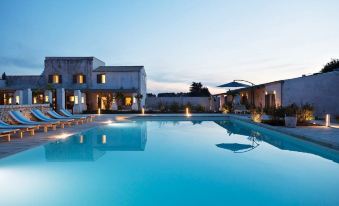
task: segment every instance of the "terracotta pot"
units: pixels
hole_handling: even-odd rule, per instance
[[[295,128],[297,124],[297,117],[295,116],[285,116],[285,126],[291,128]]]

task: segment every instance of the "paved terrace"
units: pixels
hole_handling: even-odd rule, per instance
[[[58,128],[54,131],[50,129],[46,134],[41,130],[35,132],[37,133],[33,136],[29,136],[28,133],[24,133],[24,137],[21,139],[15,134],[11,136],[11,141],[9,142],[4,138],[0,138],[0,158],[2,158],[24,151],[44,144],[48,142],[54,141],[59,138],[65,138],[70,135],[90,129],[94,127],[102,125],[110,121],[119,120],[119,114],[115,115],[114,113],[109,115],[97,115],[94,121],[92,122],[85,123],[81,125],[74,125],[70,127],[66,126],[64,129]],[[127,117],[131,115],[129,115],[122,115]]]
[[[289,128],[282,126],[273,126],[265,124],[259,123],[255,123],[251,120],[249,115],[241,115],[227,114],[227,116],[229,116],[233,118],[251,123],[262,127],[280,132],[289,135],[305,140],[318,144],[334,149],[339,150],[339,126],[336,124],[332,124],[334,125],[330,127],[320,126],[299,126],[296,128]],[[317,124],[322,124],[322,122],[318,121]]]
[[[121,114],[104,114],[100,115],[97,115],[95,121],[81,125],[75,125],[71,127],[67,127],[63,129],[59,128],[55,131],[51,130],[47,133],[43,133],[42,131],[36,132],[35,136],[29,136],[26,132],[22,140],[14,135],[13,136],[10,142],[6,142],[4,137],[0,139],[0,159],[38,146],[39,146],[55,140],[59,138],[65,138],[68,136],[108,123],[108,121],[120,121],[130,117],[141,119],[155,119],[159,120],[178,119],[178,117],[186,117],[182,114],[153,114],[149,115]],[[230,117],[253,124],[277,131],[305,140],[310,141],[325,146],[338,150],[339,150],[339,128],[328,128],[323,126],[290,128],[272,126],[259,123],[253,123],[248,116],[216,114],[194,114],[188,119],[191,120],[197,119],[202,120],[206,117],[206,120],[218,120]]]

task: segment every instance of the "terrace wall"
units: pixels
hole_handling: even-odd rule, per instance
[[[32,105],[0,105],[0,119],[5,122],[13,124],[15,123],[9,114],[9,111],[18,110],[22,112],[24,116],[25,116],[30,119],[35,120],[37,120],[31,115],[30,110],[34,108],[39,109],[44,113],[46,113],[49,109],[50,111],[50,105],[48,104],[34,104]]]

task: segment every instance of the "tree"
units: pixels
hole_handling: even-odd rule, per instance
[[[2,77],[3,80],[6,80],[7,77],[5,72],[3,72]]]
[[[331,72],[335,70],[335,69],[339,69],[339,59],[333,59],[325,65],[321,70],[320,72],[322,73]]]
[[[210,96],[210,93],[207,87],[203,87],[203,86],[201,82],[192,82],[191,86],[190,87],[190,96]]]

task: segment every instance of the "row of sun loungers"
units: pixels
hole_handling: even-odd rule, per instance
[[[12,119],[18,124],[14,125],[10,124],[4,122],[0,120],[0,137],[5,137],[10,142],[11,135],[18,133],[20,138],[22,138],[24,132],[28,132],[32,137],[37,129],[43,128],[43,132],[48,132],[48,129],[56,130],[57,126],[61,128],[65,128],[65,125],[70,126],[73,124],[82,124],[86,122],[93,121],[94,115],[72,115],[69,111],[65,110],[60,110],[61,115],[56,112],[52,110],[47,112],[48,116],[44,114],[44,113],[37,109],[32,109],[31,112],[32,116],[36,118],[39,121],[33,121],[26,117],[19,111],[10,111],[9,114]]]

